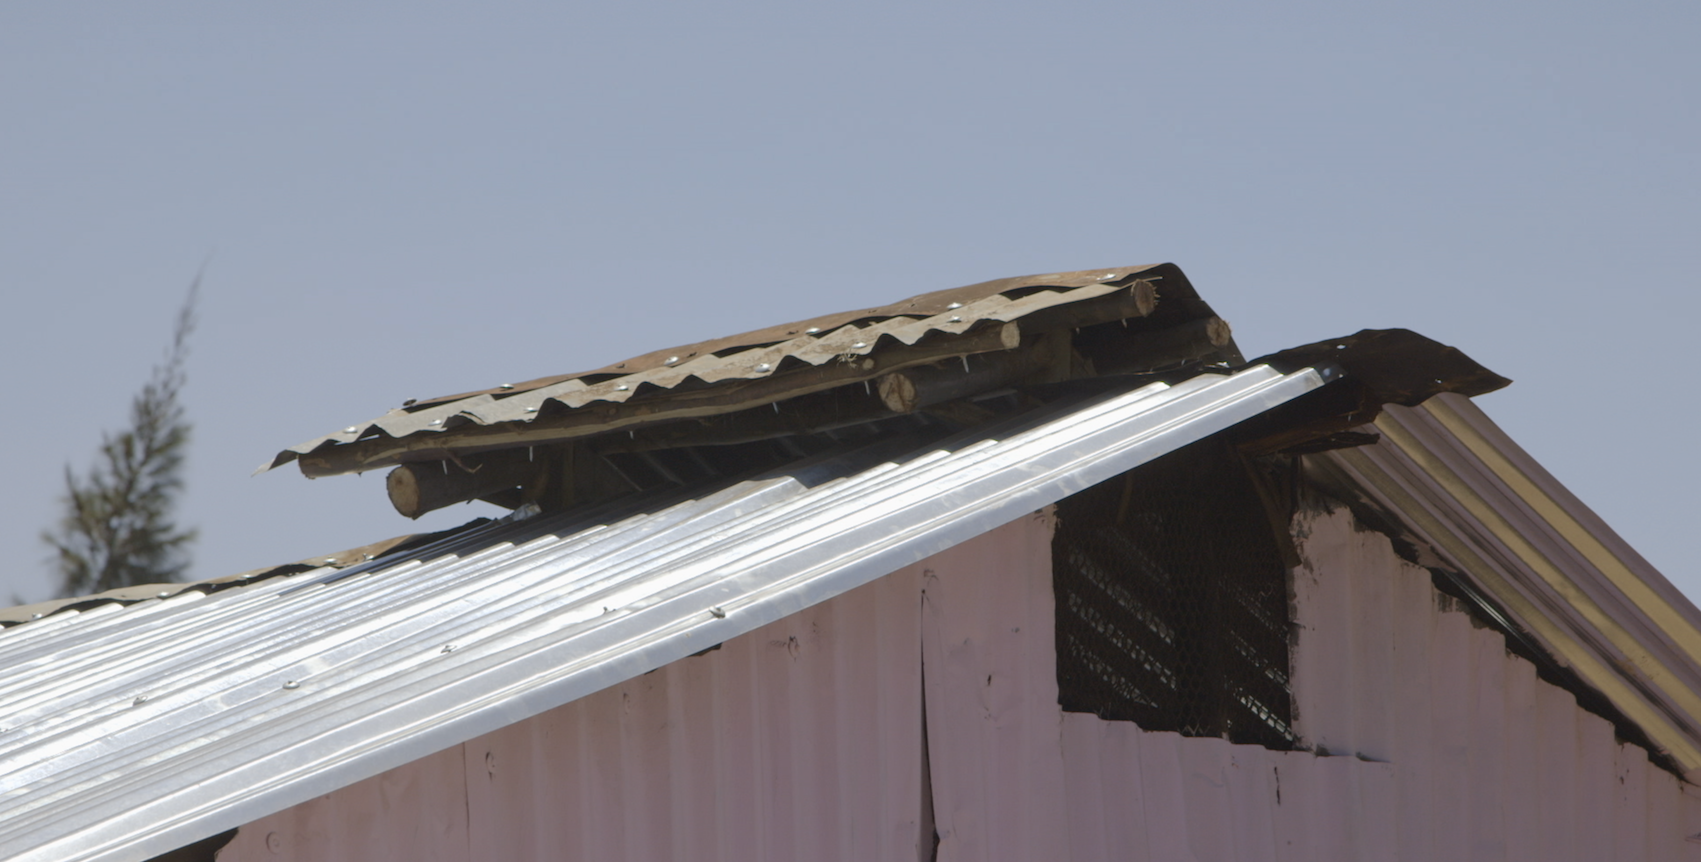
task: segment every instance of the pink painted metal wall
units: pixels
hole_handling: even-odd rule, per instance
[[[923,663],[926,682],[931,785],[942,862],[975,859],[1059,859],[1066,848],[1065,773],[1060,740],[1050,577],[1052,525],[1046,516],[1032,516],[928,559],[923,570]]]
[[[1391,763],[1395,771],[1393,833],[1387,836],[1401,859],[1701,859],[1701,845],[1685,840],[1701,831],[1701,797],[1669,773],[1650,765],[1643,748],[1617,742],[1611,723],[1578,707],[1570,693],[1539,680],[1531,663],[1508,653],[1501,634],[1475,626],[1451,599],[1435,591],[1428,571],[1399,560],[1381,535],[1357,530],[1346,512],[1305,518],[1300,525],[1307,564],[1295,573],[1296,621],[1301,628],[1293,661],[1297,728],[1307,742],[1333,752]]]
[[[219,853],[219,860],[419,860],[423,862],[460,862],[470,859],[462,748],[455,747],[346,787],[241,827],[236,838]]]
[[[923,823],[919,568],[899,572],[693,657],[322,798],[244,826],[220,860],[314,860],[320,862],[438,859],[473,860],[820,860],[918,859],[932,846],[932,825]],[[425,852],[417,852],[415,821],[456,824]],[[441,790],[434,795],[397,796],[386,789],[429,782]]]
[[[930,858],[936,828],[939,860],[1208,860],[1701,859],[1701,801],[1634,747],[1615,742],[1610,724],[1582,710],[1431,588],[1428,572],[1400,562],[1380,535],[1357,531],[1345,514],[1311,516],[1299,526],[1307,564],[1296,575],[1298,731],[1330,757],[1148,731],[1057,708],[1048,519],[1030,516],[834,600],[690,659],[245,827],[220,859],[903,860]]]

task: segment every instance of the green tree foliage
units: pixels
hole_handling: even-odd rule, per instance
[[[194,327],[201,279],[197,277],[178,313],[170,346],[131,405],[129,427],[116,434],[105,434],[93,468],[79,478],[67,464],[65,509],[57,528],[43,532],[42,539],[54,549],[61,596],[74,596],[141,584],[168,582],[179,579],[188,567],[187,548],[197,532],[178,528],[173,519],[176,498],[184,486],[182,471],[191,429],[179,400],[184,384],[189,337]]]

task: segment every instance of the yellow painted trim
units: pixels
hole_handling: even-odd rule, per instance
[[[1390,500],[1404,514],[1466,568],[1470,576],[1538,637],[1584,680],[1598,690],[1688,772],[1701,768],[1701,747],[1658,708],[1625,682],[1620,672],[1602,660],[1502,577],[1497,567],[1477,554],[1454,530],[1428,512],[1422,505],[1360,451],[1347,449],[1334,454]],[[1388,436],[1455,497],[1461,497],[1452,486],[1463,484],[1401,428]],[[1459,500],[1468,504],[1475,494],[1466,490],[1466,497]],[[1486,508],[1486,503],[1476,497],[1476,506]]]
[[[1701,665],[1701,633],[1683,616],[1572,516],[1451,406],[1436,398],[1422,407],[1454,435],[1491,471],[1611,582],[1694,662]]]

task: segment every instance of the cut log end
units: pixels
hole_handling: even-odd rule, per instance
[[[913,380],[903,372],[895,372],[881,377],[878,382],[878,394],[886,408],[896,413],[913,413],[918,407],[918,395],[917,388]]]
[[[448,461],[413,462],[398,466],[386,476],[386,487],[389,498],[397,513],[414,520],[423,514],[457,503],[494,496],[508,490],[535,482],[540,474],[540,465],[532,461],[526,449],[487,453],[480,456],[453,457]]]
[[[1223,347],[1230,343],[1232,336],[1232,331],[1228,322],[1218,317],[1211,317],[1206,323],[1206,334],[1209,341],[1214,347]]]
[[[393,469],[386,477],[386,486],[388,495],[395,509],[401,514],[411,519],[416,519],[425,512],[420,508],[421,498],[419,482],[409,464]]]
[[[1137,281],[1130,288],[1135,304],[1136,316],[1143,317],[1150,316],[1158,302],[1157,292],[1153,283],[1149,281]]]

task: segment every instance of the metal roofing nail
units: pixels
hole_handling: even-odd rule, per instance
[[[157,593],[157,597],[161,598],[165,598],[170,595],[170,591],[161,591]]]
[[[349,426],[344,429],[344,433],[355,433],[357,430],[357,426]]]
[[[536,406],[526,407],[525,410],[526,413],[535,413],[539,410]]]
[[[777,415],[780,411],[777,401],[772,403],[773,410]]]
[[[866,343],[861,341],[853,342],[852,349],[862,349],[866,347]]]
[[[950,323],[958,323],[962,322],[962,318],[959,316],[952,316],[949,320]]]
[[[959,302],[952,302],[948,304],[947,309],[952,310],[959,309],[963,307],[963,303]]]
[[[138,706],[148,701],[149,697],[146,695],[141,695],[134,698],[132,704],[134,706]]]
[[[680,358],[676,356],[672,356],[664,361],[664,365],[670,366],[678,363]]]
[[[810,327],[803,331],[807,334],[817,334],[822,331],[820,327]]]
[[[284,683],[282,687],[287,690],[299,689],[300,683],[293,680],[289,680]]]
[[[966,374],[969,370],[969,360],[967,355],[963,355],[961,358],[963,367]]]
[[[758,372],[766,372],[772,369],[770,363],[760,363],[754,368]]]
[[[630,387],[626,384],[622,383],[623,384],[619,384],[615,387],[617,391],[628,391]]]
[[[39,613],[33,613],[31,619],[33,620],[42,618],[43,614]]]
[[[456,644],[445,644],[441,649],[441,653],[445,653],[445,654],[453,652],[456,648]]]
[[[510,383],[504,383],[500,384],[498,388],[504,390],[511,390],[515,388],[515,385]]]
[[[1103,281],[1112,279],[1116,277],[1116,273],[1107,273],[1099,277],[1099,280]]]
[[[442,425],[444,420],[440,418],[431,420],[429,424],[434,425]]]
[[[709,613],[714,617],[718,619],[722,619],[726,618],[727,614],[725,610],[718,606],[709,608]]]

